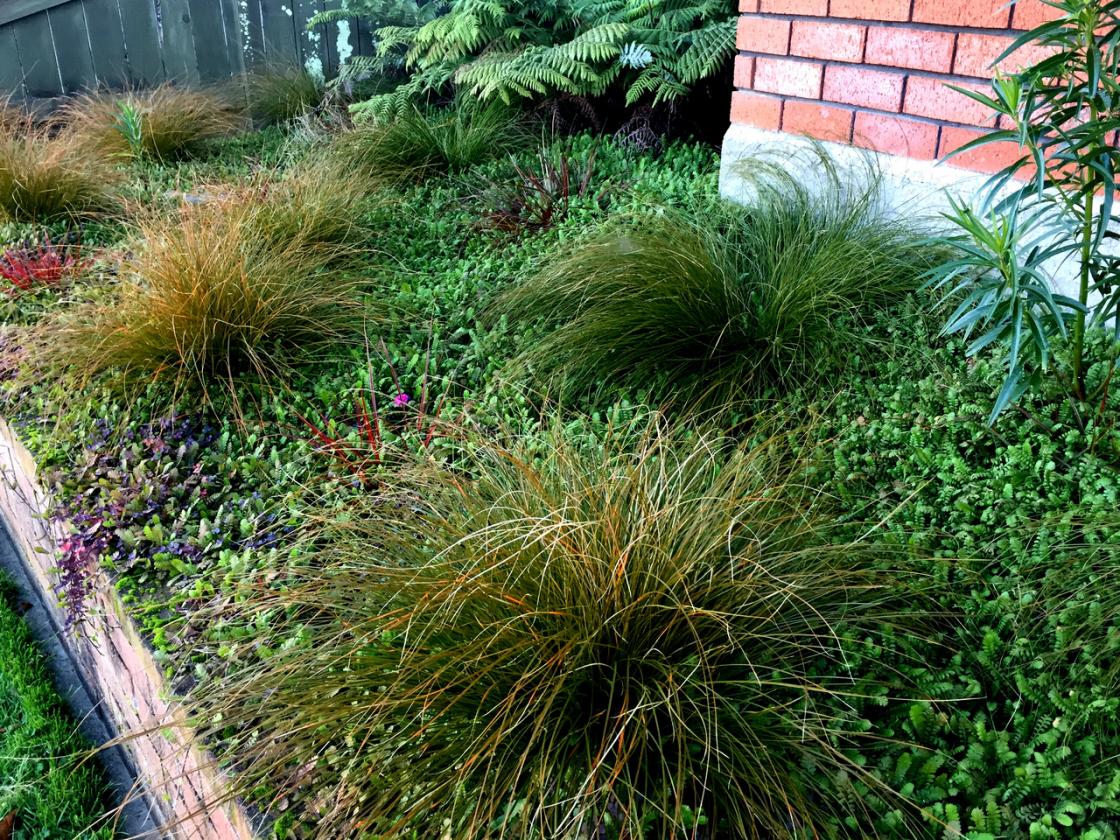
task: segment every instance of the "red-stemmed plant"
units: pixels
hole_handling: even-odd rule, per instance
[[[10,285],[6,290],[10,296],[14,296],[44,288],[58,287],[65,279],[83,270],[90,262],[82,256],[80,248],[70,237],[59,243],[53,243],[48,235],[41,240],[27,240],[15,247],[6,249],[0,257],[0,274]]]
[[[401,436],[412,432],[417,446],[424,451],[429,450],[439,434],[439,419],[446,400],[446,392],[432,401],[430,382],[431,347],[429,340],[418,400],[405,390],[386,346],[382,340],[380,350],[388,365],[393,383],[394,394],[389,407],[383,408],[379,400],[372,364],[367,364],[367,382],[364,390],[354,398],[354,422],[359,443],[352,442],[347,432],[333,433],[331,420],[323,414],[318,424],[301,415],[300,420],[310,430],[313,442],[319,451],[331,457],[366,489],[378,485],[380,469],[389,456],[386,450],[386,431]]]

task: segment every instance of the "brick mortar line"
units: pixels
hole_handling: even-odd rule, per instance
[[[828,106],[852,111],[857,114],[862,112],[930,125],[939,129],[944,127],[970,129],[976,131],[996,131],[999,127],[989,126],[982,126],[950,120],[943,120],[901,112],[886,111],[870,107],[828,100],[808,98],[790,94],[781,94],[750,89],[738,88],[736,92],[774,99],[785,101],[791,101]]]
[[[887,65],[840,61],[833,59],[820,59],[807,56],[774,54],[743,49],[739,48],[738,55],[755,58],[790,60],[798,63],[822,65],[826,67],[833,66],[847,68],[864,69],[906,76],[916,76],[936,80],[944,80],[985,84],[990,85],[994,79],[990,77],[974,76],[950,72],[942,73],[915,68],[910,68]]]
[[[790,13],[760,12],[742,12],[739,16],[746,19],[757,18],[772,20],[785,20],[793,22],[835,23],[851,24],[884,29],[900,29],[948,33],[960,33],[984,35],[1000,35],[1017,37],[1031,30],[1012,28],[1008,26],[1000,27],[957,26],[949,24],[938,24],[910,20],[906,21],[894,21],[812,15],[798,15]]]

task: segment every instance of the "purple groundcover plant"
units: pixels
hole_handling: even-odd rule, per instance
[[[285,528],[271,514],[257,518],[247,509],[259,493],[229,504],[237,489],[227,480],[210,453],[217,435],[213,427],[189,417],[172,417],[116,432],[109,424],[101,420],[87,442],[83,462],[53,482],[59,503],[53,515],[70,533],[61,548],[59,589],[72,626],[87,618],[88,602],[98,564],[105,564],[118,575],[154,571],[168,576],[197,574],[207,557],[226,549],[267,548],[281,538]]]

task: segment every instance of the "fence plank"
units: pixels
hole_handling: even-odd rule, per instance
[[[192,33],[199,77],[202,82],[214,82],[231,76],[224,24],[221,9],[216,0],[188,0],[190,12]]]
[[[291,0],[295,18],[296,33],[300,48],[300,60],[304,67],[322,72],[326,71],[326,60],[323,51],[323,44],[322,27],[316,27],[314,31],[308,29],[307,24],[321,9],[321,4],[315,0]]]
[[[227,53],[229,57],[230,75],[239,75],[245,72],[245,52],[247,40],[246,34],[242,28],[242,21],[238,8],[239,0],[221,0],[221,7],[225,31]]]
[[[307,30],[307,22],[322,10],[339,8],[342,0],[0,0],[0,93],[14,91],[17,96],[49,97],[86,87],[152,86],[168,79],[183,84],[220,81],[243,73],[246,67],[259,63],[301,65],[330,77],[348,56],[373,53],[373,44],[368,25],[356,18]]]
[[[246,0],[247,30],[244,41],[247,51],[245,58],[247,65],[256,66],[263,62],[265,54],[265,45],[263,27],[263,14],[261,6],[261,0]]]
[[[17,46],[14,32],[11,27],[0,27],[0,96],[19,98],[24,96],[22,68],[20,64]]]
[[[320,26],[323,49],[324,61],[324,73],[329,77],[337,74],[341,59],[339,45],[341,29],[339,22]],[[324,0],[321,4],[324,11],[333,11],[341,8],[341,0]],[[345,42],[352,50],[353,47],[349,36]],[[350,29],[352,37],[352,28],[349,23],[343,29]]]
[[[93,67],[97,83],[114,88],[124,87],[128,82],[128,69],[121,16],[116,0],[80,0],[82,6],[92,52]]]
[[[11,29],[14,34],[24,75],[24,84],[26,95],[32,97],[51,97],[60,95],[63,91],[47,14],[45,11],[21,19],[11,24]]]
[[[61,80],[64,92],[73,92],[94,85],[96,76],[90,49],[89,38],[81,2],[72,2],[52,8],[46,13],[49,21]]]
[[[283,65],[288,64],[297,65],[302,64],[295,29],[295,14],[290,5],[295,0],[259,0],[265,53],[268,61]]]
[[[366,18],[360,17],[355,19],[358,38],[358,43],[357,54],[364,56],[373,56],[375,50],[371,26],[370,22]]]
[[[0,25],[16,21],[42,11],[70,2],[72,0],[5,0],[3,7],[0,11]]]
[[[161,0],[163,38],[162,49],[164,69],[168,79],[184,84],[197,83],[200,78],[192,29],[193,23],[190,6],[188,0]]]

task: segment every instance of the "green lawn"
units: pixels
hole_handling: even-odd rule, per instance
[[[15,811],[16,831],[12,836],[21,840],[85,838],[109,838],[114,835],[111,826],[91,827],[109,808],[107,786],[100,767],[95,761],[81,761],[86,748],[47,671],[43,654],[39,651],[17,609],[18,595],[8,579],[0,577],[0,819]]]

